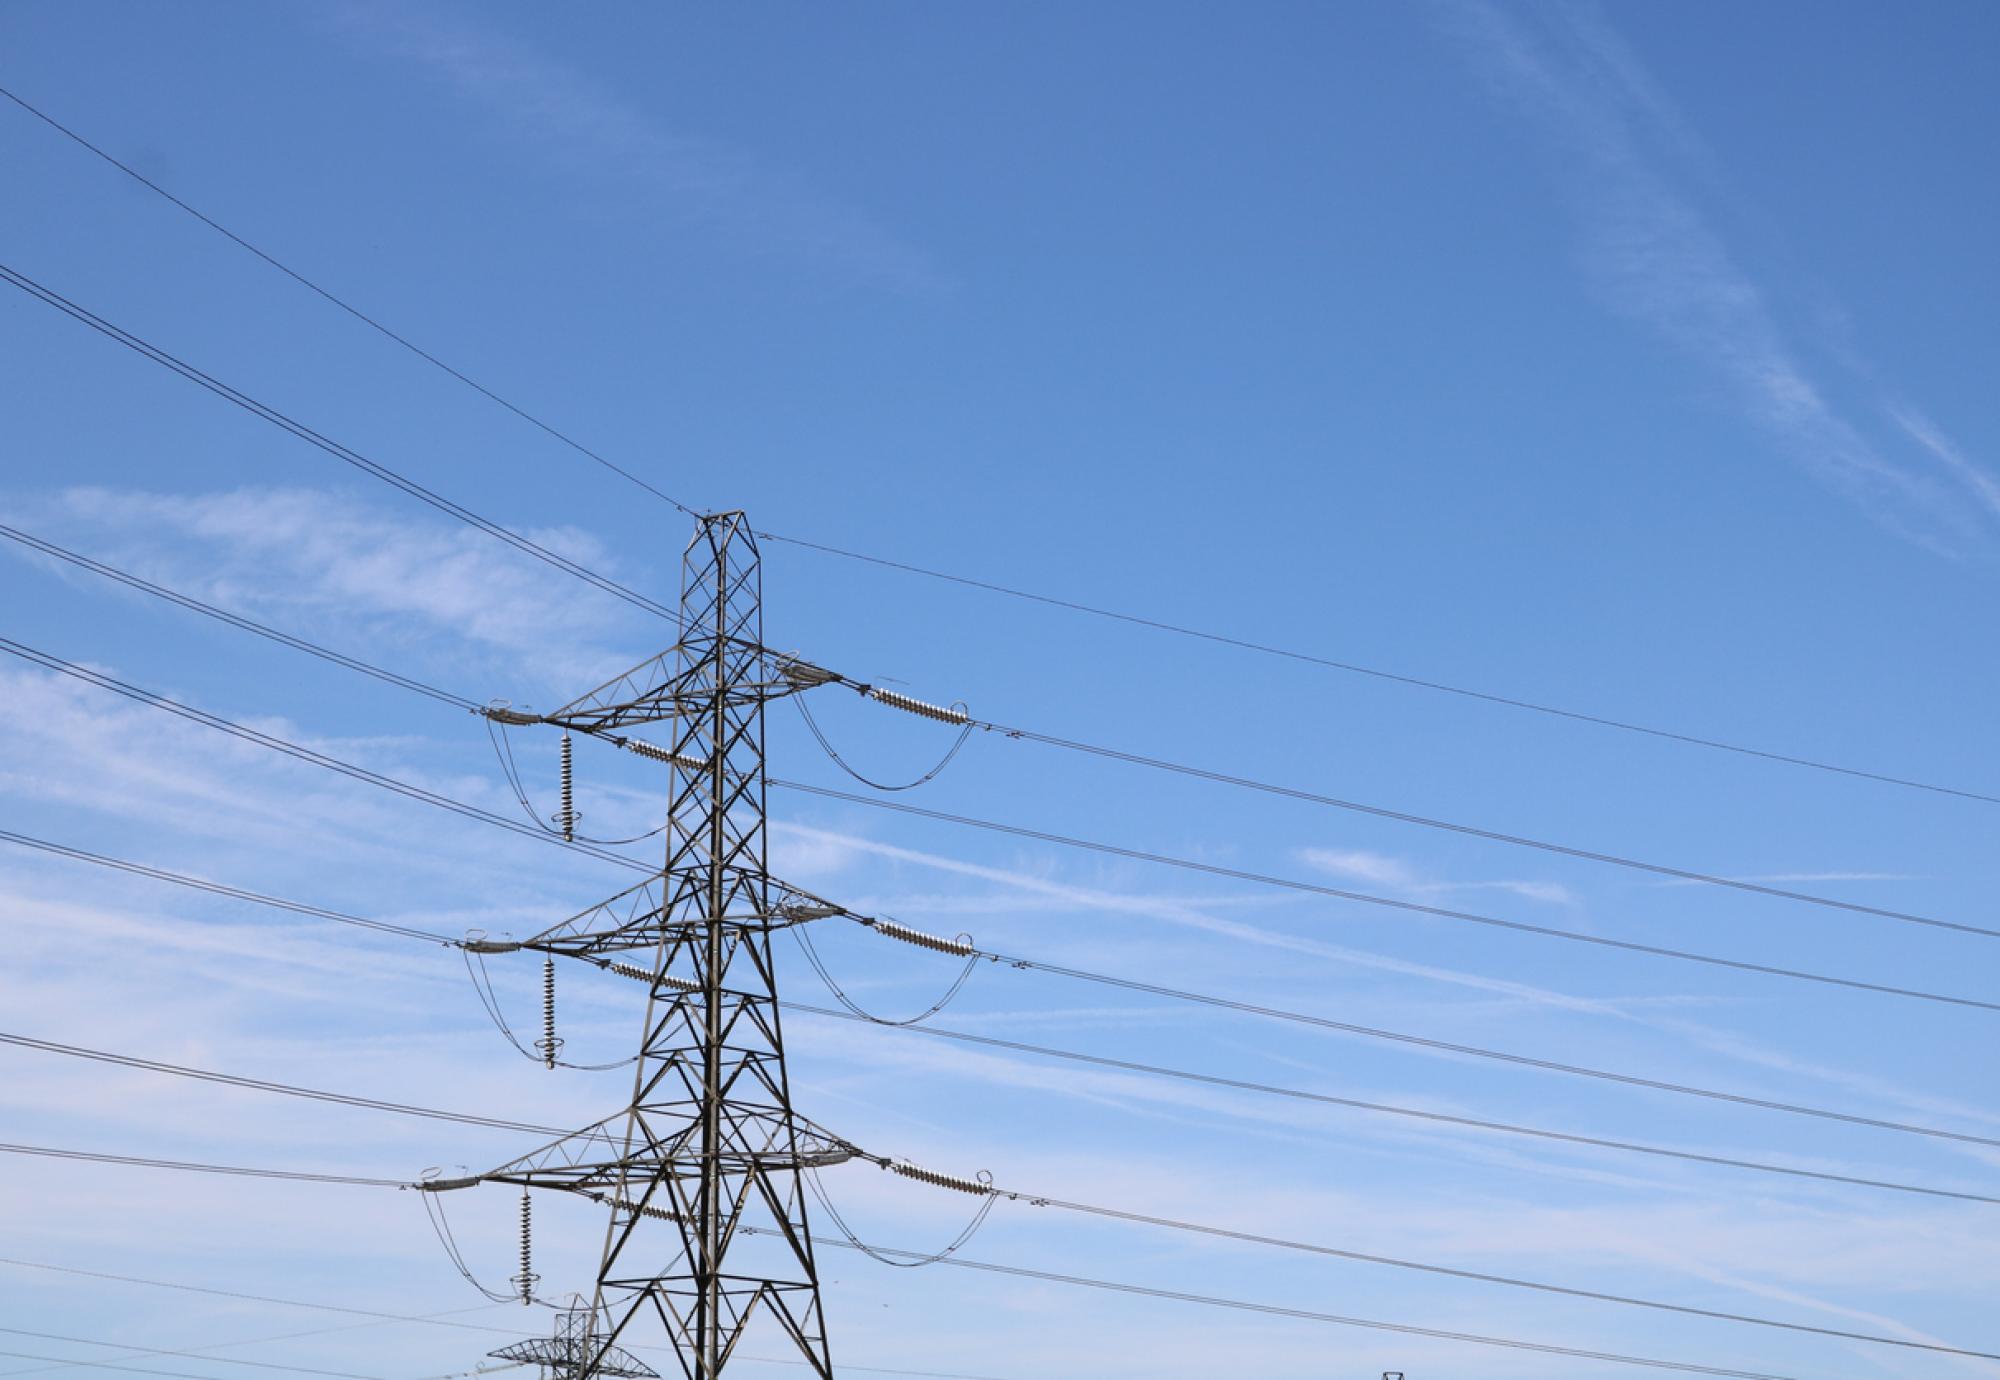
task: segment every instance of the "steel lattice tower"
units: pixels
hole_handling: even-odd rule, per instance
[[[766,656],[761,641],[761,575],[755,542],[742,513],[706,518],[684,557],[679,671],[670,686],[674,735],[662,945],[656,972],[663,977],[684,966],[694,991],[655,982],[649,1000],[621,1175],[599,1273],[596,1303],[613,1341],[639,1312],[656,1311],[692,1380],[716,1378],[757,1308],[766,1307],[818,1375],[832,1377],[813,1250],[807,1229],[799,1140],[787,1080],[771,946],[764,742]],[[647,1267],[642,1224],[646,1206],[665,1207],[681,1236],[674,1262],[662,1275]],[[665,697],[646,696],[606,714],[608,731],[656,717]],[[766,1258],[748,1270],[728,1264],[750,1250]],[[764,1227],[770,1234],[740,1235],[744,1225]]]
[[[672,774],[664,874],[523,943],[468,946],[488,951],[528,948],[610,964],[610,954],[652,949],[650,970],[616,967],[651,982],[630,1109],[479,1178],[577,1192],[609,1205],[611,1213],[589,1317],[589,1362],[576,1368],[578,1380],[609,1373],[608,1360],[659,1323],[689,1380],[716,1380],[760,1310],[792,1341],[807,1367],[825,1380],[832,1372],[801,1174],[806,1168],[847,1159],[851,1149],[794,1114],[788,1087],[771,944],[774,930],[834,910],[770,879],[766,869],[765,703],[814,683],[787,676],[761,643],[761,579],[755,538],[741,512],[704,517],[682,561],[682,638],[675,647],[549,715],[495,714],[507,721],[549,723],[604,738],[667,762]],[[660,723],[672,725],[671,747],[629,739],[626,729]]]

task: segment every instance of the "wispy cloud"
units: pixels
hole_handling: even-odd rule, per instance
[[[1760,884],[1844,883],[1853,882],[1895,882],[1921,880],[1913,874],[1861,871],[1800,871],[1734,875],[1727,880]],[[1688,879],[1670,878],[1647,883],[1659,887],[1679,887],[1702,886],[1711,884]]]
[[[14,499],[9,505],[30,529],[185,593],[312,637],[391,644],[403,657],[425,657],[443,636],[461,665],[519,670],[523,687],[588,684],[637,658],[615,647],[659,635],[613,601],[470,528],[400,514],[334,492],[307,488],[247,488],[199,495],[83,486],[43,499]],[[572,528],[550,526],[524,533],[548,548],[607,575],[641,581],[591,535]],[[43,556],[27,556],[53,574],[118,598],[126,591]],[[478,699],[481,687],[447,686]]]
[[[949,282],[928,254],[801,175],[722,139],[660,127],[637,105],[613,93],[596,81],[490,28],[450,16],[436,7],[351,2],[339,12],[347,31],[446,80],[464,98],[498,115],[515,135],[564,173],[584,172],[619,185],[626,217],[636,212],[715,226],[734,244],[901,291],[927,294],[944,290]]]
[[[1578,900],[1568,887],[1554,881],[1509,879],[1462,881],[1448,881],[1425,875],[1405,859],[1365,850],[1312,847],[1300,850],[1299,858],[1310,866],[1335,877],[1374,885],[1413,895],[1438,895],[1466,891],[1498,891],[1541,903],[1574,906]]]
[[[1809,472],[1895,532],[1945,554],[1991,550],[2000,527],[2000,484],[1915,413],[1883,403],[1857,352],[1843,342],[1822,352],[1847,357],[1856,399],[1843,404],[1809,368],[1766,289],[1745,269],[1700,208],[1700,185],[1717,183],[1712,159],[1631,50],[1595,11],[1585,6],[1510,7],[1479,0],[1443,0],[1432,8],[1442,28],[1459,40],[1499,97],[1531,121],[1554,153],[1582,224],[1585,266],[1607,301],[1719,375],[1745,412]]]
[[[988,866],[789,822],[773,825],[775,832],[796,837],[838,839],[860,852],[997,883],[1045,897],[1059,898],[1078,908],[1143,917],[1256,946],[1291,952],[1361,969],[1392,973],[1503,995],[1544,1007],[1608,1015],[1625,1015],[1624,1007],[1614,999],[1575,996],[1543,987],[1388,956],[1213,915],[1194,905],[1174,903],[1056,880],[1018,870]]]

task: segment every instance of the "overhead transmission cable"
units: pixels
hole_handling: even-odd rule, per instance
[[[256,246],[10,90],[0,87],[0,94],[56,131],[342,311],[572,449],[692,517],[702,515],[644,480],[486,387]]]
[[[658,870],[629,857],[592,844],[568,841],[507,817],[345,761],[140,688],[116,678],[38,650],[8,638],[0,637],[0,651],[201,725],[423,803],[605,861],[650,874]]]
[[[371,1320],[354,1326],[370,1326],[379,1323],[409,1323],[506,1336],[518,1340],[524,1337],[519,1329],[449,1320],[457,1314],[486,1311],[496,1306],[489,1304],[425,1315],[406,1315],[340,1306],[316,1301],[271,1296],[47,1263],[0,1257],[0,1267],[13,1267],[264,1304],[356,1316]],[[841,1370],[916,1377],[922,1380],[1009,1380],[1002,1377],[868,1366],[842,1362]],[[672,1349],[658,1346],[638,1345],[633,1350],[664,1352]],[[771,1359],[745,1355],[742,1359],[775,1363]],[[289,1340],[281,1337],[264,1340]]]
[[[1431,817],[1239,776],[1200,767],[1004,725],[982,723],[978,725],[1013,739],[1023,740],[1382,819],[1669,878],[1674,880],[1731,889],[1763,896],[1989,938],[2000,938],[2000,928],[1964,923],[1780,887],[1744,878],[1724,876]]]
[[[401,1180],[253,1167],[247,1167],[131,1156],[24,1144],[0,1143],[0,1152],[73,1161],[101,1163],[232,1176],[356,1186],[398,1188],[406,1186]]]
[[[1275,1086],[936,1027],[889,1023],[887,1028],[911,1030],[939,1038],[1258,1093],[1547,1140],[1849,1185],[2000,1205],[1999,1197],[1757,1162],[1430,1111]],[[1923,1134],[2000,1145],[1998,1141],[1930,1128],[1899,1126],[1827,1110],[1800,1107],[1799,1112]],[[120,861],[15,834],[0,833],[0,840],[23,843],[80,860],[113,867],[125,867]],[[837,1019],[884,1025],[870,1017],[794,1001],[783,1001],[782,1008]],[[302,905],[252,893],[231,891],[234,896],[296,912],[309,913]],[[1448,1046],[1454,1050],[1512,1060],[1517,1056],[1465,1046]],[[1721,1100],[1738,1101],[1738,1095],[1714,1091]],[[1713,1090],[1685,1089],[1696,1096],[1708,1096]],[[1615,1081],[1629,1081],[1626,1075],[1604,1074]],[[1531,1060],[1538,1067],[1568,1068]],[[162,874],[161,880],[178,880],[173,874]],[[1647,1080],[1630,1079],[1649,1087]]]
[[[559,1137],[570,1133],[563,1128],[315,1089],[274,1081],[192,1067],[1,1031],[0,1044],[41,1052],[249,1090],[342,1105],[405,1116],[425,1118],[503,1130]]]
[[[1048,1208],[1279,1249],[1569,1297],[1844,1340],[1988,1360],[2000,1360],[2000,1353],[1873,1333],[1866,1333],[1568,1286],[1376,1254],[1092,1204],[1066,1201],[1045,1195],[997,1187],[990,1191],[995,1195]]]
[[[1528,1137],[1561,1143],[1825,1182],[1973,1202],[2000,1204],[2000,1196],[1937,1188],[1887,1180],[1841,1174],[1588,1135],[1365,1100],[1003,1038],[925,1024],[885,1026],[940,1039],[1231,1090],[1415,1119],[1435,1124]],[[839,1010],[786,1001],[786,1009],[834,1019],[868,1023],[867,1018]]]
[[[157,584],[5,524],[0,524],[0,535],[36,551],[192,611],[354,671],[473,713],[482,706],[467,698],[326,647]]]
[[[385,788],[504,828],[592,854],[650,874],[654,870],[634,860],[589,845],[569,843],[508,819],[314,752],[155,695],[0,637],[0,649],[148,704]],[[1908,1133],[2000,1147],[2000,1138],[1987,1137],[1686,1085],[1402,1033],[1328,1021],[1326,1026],[1359,1036],[1672,1093]],[[892,808],[909,810],[913,807],[878,801]],[[820,794],[846,795],[803,786]]]
[[[213,894],[315,918],[454,948],[460,941],[451,936],[276,897],[122,859],[115,858],[7,830],[0,830],[0,841]]]
[[[1222,865],[894,802],[771,777],[772,786],[1017,837],[1276,888],[1567,941],[1782,978],[1966,1008],[2000,1011],[2000,1002],[1813,972],[1519,921]]]
[[[2000,796],[1736,743],[1456,685],[1050,595],[775,532],[758,531],[758,538],[996,595],[1280,659],[1659,740],[1887,785],[1990,804],[2000,804]],[[700,514],[643,478],[475,379],[232,230],[15,93],[0,86],[1,95],[33,117],[341,311],[563,445],[691,517]]]
[[[381,1326],[390,1319],[371,1319],[364,1321],[236,1340],[193,1348],[171,1349],[145,1348],[154,1354],[204,1360],[225,1360],[212,1353],[239,1347],[265,1345]],[[43,1374],[92,1366],[92,1361],[79,1359],[35,1367],[0,1371],[0,1380],[8,1380],[12,1377]],[[482,1311],[495,1306],[488,1304],[448,1310],[411,1321],[428,1321]]]
[[[1579,1348],[1554,1344],[1339,1315],[1326,1312],[1188,1292],[956,1257],[937,1262],[941,1265],[1172,1301],[1350,1327],[1672,1371],[1726,1377],[1732,1380],[1796,1380],[1783,1375]],[[838,1238],[814,1237],[815,1243],[841,1249],[854,1249]],[[871,1249],[911,1257],[922,1253],[878,1246]]]
[[[120,327],[10,266],[0,264],[0,280],[221,398],[326,453],[499,540],[602,591],[679,626],[679,612],[475,512],[340,443]]]
[[[588,845],[568,843],[517,822],[300,747],[141,690],[111,678],[39,652],[6,638],[0,638],[0,650],[110,689],[134,699],[367,782],[532,837],[540,838],[651,874],[655,870],[627,857]],[[2000,1147],[1999,1139],[1674,1083],[1373,1028],[1341,1024],[1338,1028],[1360,1036],[1672,1093],[1925,1136]],[[818,793],[846,797],[844,793],[801,787]],[[914,807],[879,801],[890,808],[910,810]]]
[[[157,1368],[128,1365],[101,1359],[94,1359],[85,1363],[92,1368],[151,1376],[170,1377],[174,1380],[216,1380],[213,1376]],[[0,1350],[0,1357],[59,1364],[68,1359],[14,1350]],[[348,1375],[353,1380],[381,1380],[380,1377],[357,1376],[351,1373],[326,1371],[317,1373],[325,1375]],[[280,1366],[263,1367],[278,1370],[295,1370],[299,1368]],[[2,1333],[12,1329],[0,1329]]]
[[[289,1365],[273,1362],[204,1355],[184,1350],[158,1348],[66,1334],[58,1334],[0,1325],[0,1333],[36,1339],[107,1348],[144,1355],[198,1359],[207,1363],[336,1378],[340,1380],[385,1380],[381,1377],[342,1371]],[[83,1366],[101,1366],[103,1361],[91,1359],[73,1362]],[[59,1358],[25,1357],[29,1359],[54,1361]],[[16,1352],[0,1352],[10,1356],[23,1356]]]
[[[1496,918],[1247,871],[1020,826],[941,811],[772,776],[767,779],[773,787],[972,828],[1260,884],[1514,930],[1681,959],[1763,971],[1775,975],[1867,988],[1872,985],[1847,979],[1826,979],[1799,972],[1693,954],[1688,952]],[[1885,910],[1802,893],[1783,893],[1790,899],[1984,937],[2000,938],[2000,930],[1913,913]],[[1915,995],[1906,991],[1879,989],[1898,995]],[[1988,1005],[1970,998],[1958,1004]],[[1725,879],[1717,879],[1722,885],[1737,885]]]
[[[1001,724],[962,716],[960,736],[944,760],[912,786],[935,776],[958,752],[972,728],[1260,792],[1667,877],[1906,923],[1990,938],[2000,938],[2000,929],[1838,899],[1738,878],[1724,877],[1418,815]],[[1993,1008],[1995,1003],[1917,993],[1887,985],[1828,977],[1494,917],[1310,883],[1299,882],[1075,839],[772,778],[773,785],[886,809],[1098,851],[1359,902],[1567,940],[1896,995]],[[330,662],[473,712],[480,707],[471,700],[229,612],[1,524],[0,535],[194,611]],[[837,762],[867,784],[891,790],[854,773],[822,737],[822,743]]]
[[[1241,1300],[1233,1300],[1001,1264],[877,1245],[856,1239],[813,1236],[815,1244],[864,1252],[873,1257],[890,1257],[956,1265],[1015,1276],[1106,1289],[1181,1302],[1191,1302],[1337,1324],[1643,1366],[1752,1380],[1792,1380],[1765,1373],[1593,1351],[1560,1345],[1441,1330]],[[290,1179],[313,1177],[316,1181],[399,1188],[407,1186],[392,1180],[368,1180],[328,1175],[306,1176],[287,1171],[201,1165],[31,1148],[31,1152],[98,1161]],[[1937,1346],[1928,1349],[1982,1357],[1990,1354]],[[771,1234],[775,1228],[746,1227],[740,1230],[753,1235]],[[1851,1340],[1882,1340],[1859,1334],[1835,1334]],[[0,1152],[19,1148],[0,1145]],[[185,1380],[206,1380],[210,1377],[189,1377]]]
[[[654,870],[634,860],[589,845],[567,843],[517,822],[300,747],[146,692],[111,678],[39,652],[6,638],[0,638],[0,650],[110,689],[134,699],[360,779],[474,818],[649,873]],[[1394,1032],[1342,1025],[1348,1033],[1527,1066],[1674,1093],[1904,1132],[2000,1147],[2000,1139],[1897,1122],[1683,1085]],[[858,800],[866,799],[810,787],[799,788]],[[876,802],[892,808],[910,811],[914,808],[889,802]]]
[[[1343,900],[1553,939],[1884,995],[1979,1009],[2000,1010],[2000,1003],[1724,957],[1516,920],[1295,879],[1290,879],[957,815],[952,815],[771,777],[775,786],[1042,841]],[[476,712],[481,706],[467,697],[433,687],[286,632],[257,623],[0,524],[0,534],[186,608],[263,636],[326,661]],[[542,833],[556,835],[535,813],[502,737],[495,745],[518,803]],[[981,722],[979,726],[1028,736],[1025,730],[1007,729]],[[595,843],[629,844],[647,836]],[[964,721],[960,742],[973,720]]]

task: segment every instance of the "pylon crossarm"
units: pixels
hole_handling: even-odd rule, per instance
[[[658,1373],[634,1356],[606,1340],[600,1347],[594,1338],[596,1314],[594,1309],[577,1308],[559,1312],[552,1337],[524,1340],[487,1353],[490,1357],[538,1366],[550,1380],[579,1380],[586,1376],[606,1376],[629,1380],[657,1380]]]
[[[471,953],[491,955],[525,951],[594,960],[603,955],[633,951],[683,939],[703,929],[709,922],[704,916],[676,922],[665,919],[669,908],[664,893],[663,876],[650,877],[524,940],[502,940],[475,933],[458,944]],[[846,908],[793,885],[771,882],[777,897],[767,910],[745,910],[716,917],[722,924],[746,928],[778,928],[849,914]]]

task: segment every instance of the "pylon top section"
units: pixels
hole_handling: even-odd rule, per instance
[[[806,688],[795,674],[786,673],[791,660],[771,653],[761,642],[761,564],[755,537],[743,512],[729,512],[703,517],[682,558],[681,632],[677,644],[631,668],[540,719],[584,732],[606,732],[672,718],[681,704],[694,696],[711,703],[719,696],[734,701],[767,699]],[[729,664],[730,673],[718,683],[712,669],[720,662]]]
[[[488,1353],[491,1357],[538,1366],[548,1380],[572,1380],[587,1373],[630,1380],[657,1380],[658,1372],[621,1348],[611,1345],[598,1352],[592,1338],[594,1314],[586,1308],[559,1313],[553,1337],[526,1340]]]

